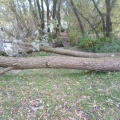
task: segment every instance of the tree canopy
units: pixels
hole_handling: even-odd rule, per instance
[[[84,35],[87,31],[87,33],[96,34],[97,37],[99,37],[99,33],[109,37],[111,33],[119,30],[119,12],[116,11],[119,11],[119,0],[84,0],[80,1],[76,0],[26,0],[2,0],[3,1],[0,1],[1,5],[0,6],[1,15],[0,19],[1,23],[1,26],[5,26],[4,24],[8,25],[11,27],[12,26],[15,32],[13,34],[13,31],[9,31],[10,33],[18,38],[20,38],[20,32],[24,30],[25,31],[26,31],[25,37],[32,35],[39,27],[39,31],[41,35],[44,31],[44,28],[48,27],[47,28],[49,32],[50,30],[50,24],[51,20],[56,20],[59,28],[64,27],[63,24],[66,23],[67,25],[68,31],[77,30],[78,30],[80,34]]]

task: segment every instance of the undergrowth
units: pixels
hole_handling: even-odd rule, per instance
[[[82,36],[79,38],[78,47],[83,50],[89,52],[102,52],[106,53],[111,52],[120,52],[120,40],[119,40],[114,36],[109,37],[111,38],[105,37],[98,38],[96,37],[92,37],[87,34],[84,36]]]

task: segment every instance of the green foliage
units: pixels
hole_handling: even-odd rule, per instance
[[[72,41],[76,38],[77,34],[77,31],[70,31],[70,33],[68,35],[70,41]]]
[[[51,20],[53,27],[53,28],[57,27],[58,23],[58,21],[54,19],[52,20]]]
[[[107,37],[99,39],[102,41],[102,44],[99,48],[101,49],[97,49],[97,46],[99,46],[99,43],[96,44],[96,48],[95,52],[120,52],[120,41],[117,39],[113,37],[110,38]]]
[[[85,36],[81,36],[79,40],[78,47],[79,47],[85,51],[92,52],[119,52],[120,50],[120,41],[114,36],[109,37],[111,38],[106,37],[98,38],[89,36],[87,33]]]
[[[78,43],[78,46],[84,50],[87,51],[93,51],[93,48],[95,44],[95,40],[96,42],[95,38],[94,38],[90,36],[89,37],[87,33],[85,36],[80,36],[80,38],[78,39],[80,39]]]
[[[75,30],[76,31],[73,30],[69,32],[68,35],[68,39],[71,44],[76,44],[78,42],[75,40],[78,40],[79,31]]]

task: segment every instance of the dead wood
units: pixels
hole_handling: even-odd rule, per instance
[[[31,69],[48,68],[65,69],[74,69],[87,70],[104,71],[119,71],[120,69],[120,57],[112,58],[113,57],[99,58],[83,58],[77,57],[59,56],[43,56],[35,58],[31,57],[25,57],[27,58],[20,57],[22,58],[16,57],[4,57],[0,56],[0,67],[5,67],[17,69]]]
[[[50,52],[59,54],[64,55],[77,57],[92,58],[108,57],[111,57],[120,56],[120,53],[94,53],[86,52],[82,52],[71,50],[64,49],[60,48],[56,48],[48,47],[41,46],[40,49],[42,51]]]

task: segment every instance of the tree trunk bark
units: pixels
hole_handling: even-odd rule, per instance
[[[111,16],[110,13],[111,12],[110,7],[110,0],[105,0],[106,6],[106,36],[109,37],[110,37],[110,33],[112,30]]]
[[[58,0],[57,2],[57,0],[53,0],[53,18],[55,21],[56,17],[56,8]]]
[[[120,52],[114,53],[98,53],[86,52],[82,52],[73,50],[69,50],[60,48],[55,48],[43,46],[40,46],[40,51],[42,51],[54,53],[64,55],[76,57],[90,58],[94,58],[107,57],[113,57],[120,56]],[[31,53],[34,51],[32,50],[33,46],[29,43],[18,43],[18,45],[20,45],[30,48],[25,51],[27,53]],[[6,53],[4,51],[0,51],[0,55],[5,56],[6,56]]]
[[[37,6],[39,15],[40,21],[42,17],[41,16],[41,9],[40,5],[39,0],[37,0]]]
[[[50,30],[50,17],[49,13],[50,15],[49,4],[49,0],[46,0],[47,13],[47,24],[48,30],[47,30],[49,34]]]
[[[6,68],[2,71],[7,71],[12,69],[31,69],[48,68],[65,69],[74,69],[87,70],[104,71],[119,71],[120,69],[120,57],[114,58],[84,58],[74,57],[58,56],[47,56],[35,58],[31,57],[25,58],[21,58],[5,57],[1,57],[0,55],[0,67],[4,67]],[[0,72],[0,73],[4,73],[2,72]],[[8,70],[5,70],[6,69]]]
[[[41,2],[42,14],[41,22],[42,32],[43,33],[45,25],[44,16],[44,11],[43,0],[41,0]]]
[[[111,57],[120,56],[120,53],[94,53],[86,52],[82,52],[71,50],[64,49],[60,48],[56,48],[46,47],[41,46],[40,49],[42,51],[55,53],[63,55],[72,56],[77,57],[92,58],[108,57]]]

